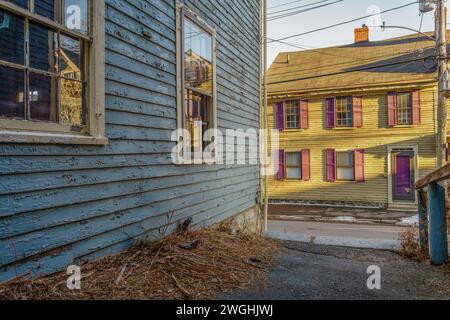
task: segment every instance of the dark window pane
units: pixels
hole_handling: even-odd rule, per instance
[[[30,73],[30,90],[29,94],[30,106],[30,116],[32,120],[48,121],[55,122],[57,121],[57,101],[56,97],[57,89],[57,81],[56,77],[52,77],[33,73]]]
[[[50,0],[34,0],[35,4],[35,13],[42,16],[46,17],[52,20],[60,21],[60,1]]]
[[[24,71],[7,67],[0,66],[0,117],[15,118],[24,118]]]
[[[89,9],[88,0],[65,0],[65,23],[66,27],[72,30],[85,34],[87,34],[89,29]]]
[[[190,132],[191,137],[191,141],[192,151],[197,152],[203,150],[203,136],[206,131],[210,128],[209,117],[210,119],[208,107],[210,104],[210,98],[204,95],[198,94],[190,90],[185,90],[185,126],[186,130]]]
[[[81,127],[85,123],[83,115],[84,107],[83,108],[84,94],[83,86],[82,82],[63,79],[61,79],[61,107],[60,122],[65,125],[69,125],[77,127]]]
[[[64,35],[61,35],[60,40],[61,44],[60,53],[60,71],[62,76],[71,79],[78,80],[82,80],[82,76],[81,51],[81,45],[80,41]]]
[[[28,0],[7,0],[7,2],[10,2],[14,4],[23,8],[28,9]]]
[[[30,23],[30,67],[37,69],[53,72],[55,72],[56,61],[57,35],[55,32],[40,25],[32,23]]]
[[[0,10],[0,60],[6,61],[19,64],[24,65],[24,19],[14,15],[6,12],[7,11]]]

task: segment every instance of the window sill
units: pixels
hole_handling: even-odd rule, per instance
[[[331,128],[331,130],[338,130],[336,131],[345,130],[343,131],[348,130],[356,130],[360,128],[356,127],[334,127],[336,128]]]
[[[107,137],[97,137],[78,135],[71,134],[53,133],[49,133],[26,131],[14,131],[0,130],[0,142],[5,143],[33,144],[50,144],[73,145],[92,145],[103,146],[108,145],[109,141]]]
[[[416,125],[397,125],[393,126],[390,126],[390,128],[413,128],[418,126]]]
[[[303,129],[297,128],[299,129],[285,129],[281,131],[284,132],[296,132],[301,131],[305,131],[308,129]]]

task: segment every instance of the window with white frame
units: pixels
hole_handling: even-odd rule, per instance
[[[287,152],[286,155],[286,178],[289,180],[297,180],[302,179],[302,171],[301,156],[301,152]]]
[[[354,152],[338,152],[336,153],[337,157],[337,180],[340,181],[354,181],[355,177],[355,161]]]
[[[0,0],[0,92],[0,141],[13,141],[16,136],[18,142],[41,142],[103,144],[107,142],[104,130],[104,43],[104,2],[88,0],[16,0],[4,1]],[[59,134],[59,139],[54,137]]]
[[[193,12],[183,4],[178,3],[177,18],[178,19],[179,33],[177,38],[178,46],[178,72],[181,76],[178,80],[178,129],[185,129],[190,135],[182,138],[190,140],[183,143],[190,148],[193,154],[201,152],[207,147],[210,142],[204,140],[205,134],[208,130],[217,128],[217,109],[215,57],[216,39],[215,30],[208,25]]]
[[[353,125],[353,98],[351,97],[340,97],[336,98],[336,118],[337,124],[335,124],[339,127],[352,127]]]
[[[412,96],[411,92],[407,92],[403,93],[398,93],[397,96],[397,124],[400,125],[411,125],[412,123],[412,113],[413,115],[412,106]]]
[[[291,101],[286,101],[285,103],[286,125],[286,129],[299,129],[300,127],[300,100],[295,100]]]

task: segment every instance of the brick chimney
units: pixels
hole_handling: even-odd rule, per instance
[[[355,43],[368,42],[369,40],[369,28],[365,25],[364,25],[360,28],[356,28],[354,32],[355,32]]]

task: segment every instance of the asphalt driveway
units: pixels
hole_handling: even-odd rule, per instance
[[[369,249],[359,249],[342,247],[318,245],[298,242],[284,242],[285,250],[280,256],[274,269],[265,280],[255,284],[251,290],[237,292],[221,297],[225,299],[253,299],[257,300],[266,299],[296,299],[331,299],[335,300],[350,299],[399,299],[403,300],[420,299],[450,299],[450,274],[442,267],[435,267],[402,259],[399,255],[393,252]],[[381,290],[368,290],[367,285],[367,279],[371,276],[367,272],[368,267],[373,265],[379,266],[381,270]]]

